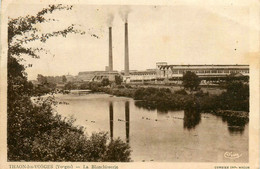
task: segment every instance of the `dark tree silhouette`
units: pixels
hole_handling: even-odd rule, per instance
[[[101,82],[102,86],[108,86],[110,83],[108,78],[103,78]]]
[[[62,82],[65,83],[67,82],[67,79],[65,75],[63,75],[62,78]]]
[[[200,79],[199,78],[194,72],[188,71],[183,75],[183,85],[185,89],[189,89],[190,91],[197,90],[198,87],[200,83]]]
[[[115,78],[115,82],[117,85],[121,85],[121,84],[123,81],[122,77],[120,75],[116,75]]]

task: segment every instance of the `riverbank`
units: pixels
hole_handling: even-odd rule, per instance
[[[249,121],[249,112],[241,111],[224,110],[223,110],[218,110],[214,112],[215,115],[220,116],[231,117],[235,117],[244,119],[248,119]]]
[[[233,87],[228,86],[227,91],[219,95],[206,93],[201,90],[200,91],[188,92],[183,89],[172,92],[169,88],[159,88],[149,87],[145,88],[141,87],[135,87],[121,88],[113,87],[109,88],[105,87],[99,87],[94,90],[94,92],[103,92],[111,95],[129,97],[134,99],[136,106],[152,110],[157,109],[161,111],[174,110],[178,110],[195,109],[201,112],[212,113],[216,115],[231,117],[245,118],[249,119],[249,89],[247,92],[246,86],[242,85]]]

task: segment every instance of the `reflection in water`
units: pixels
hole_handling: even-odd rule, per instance
[[[130,126],[129,121],[130,117],[129,113],[130,115],[129,101],[126,101],[125,104],[125,119],[126,135],[126,140],[128,144],[129,142],[129,134]],[[109,102],[109,112],[110,128],[110,136],[112,141],[113,139],[113,129],[114,123],[113,125],[114,120],[113,122],[114,119],[113,104],[112,102]]]
[[[168,114],[168,110],[164,110],[158,109],[157,110],[158,115],[163,115]]]
[[[184,129],[189,129],[187,130],[193,129],[200,123],[201,119],[201,115],[199,111],[190,109],[189,110],[185,110],[184,113],[184,124],[183,122]]]
[[[111,102],[109,102],[109,115],[110,119],[109,117],[110,121],[110,135],[112,141],[113,139],[113,103]]]
[[[222,117],[218,118],[213,113],[201,114],[201,121],[199,113],[197,117],[190,112],[168,110],[168,113],[159,109],[152,111],[135,106],[135,100],[122,97],[111,97],[105,94],[90,94],[83,96],[77,96],[63,95],[59,96],[60,101],[65,101],[71,104],[65,105],[62,104],[58,105],[57,110],[63,116],[68,117],[72,115],[77,119],[75,125],[81,125],[87,128],[88,133],[103,131],[110,132],[108,136],[114,139],[119,137],[126,142],[128,140],[132,150],[131,157],[133,161],[141,162],[143,160],[148,161],[153,160],[159,162],[182,162],[186,161],[197,162],[248,162],[248,123],[243,128],[243,134],[237,133],[231,134],[227,127],[229,125],[235,127],[246,123],[240,122],[234,122],[233,119],[225,119],[226,121],[222,123]],[[223,151],[236,152],[243,154],[239,159],[228,159],[224,158]],[[188,130],[187,127],[192,128],[192,125],[195,129]],[[211,140],[217,140],[217,145],[216,142]],[[95,123],[90,122],[95,120]],[[131,126],[131,134],[130,131],[130,124]],[[193,107],[190,109],[197,109]],[[238,129],[233,129],[237,131]]]
[[[223,122],[227,122],[227,124],[228,130],[230,134],[234,134],[238,133],[243,134],[244,130],[245,130],[245,126],[248,122],[249,121],[247,118],[229,117],[225,116],[221,116]],[[193,108],[190,108],[184,111],[184,121],[183,125],[184,129],[189,129],[187,130],[193,129],[200,123],[201,119],[201,114],[195,105]],[[148,103],[143,101],[136,101],[135,104],[138,108],[142,108],[148,110],[154,110],[155,108]],[[168,115],[168,109],[160,108],[161,107],[157,108],[157,114],[160,116],[165,116],[167,113]]]
[[[129,142],[129,132],[130,128],[129,121],[129,109],[130,111],[129,106],[129,101],[126,101],[125,104],[125,114],[126,128],[126,140],[128,144]]]
[[[238,133],[243,134],[245,127],[245,126],[248,122],[248,119],[244,118],[231,117],[223,116],[222,117],[222,121],[227,122],[229,132],[232,134],[234,133]]]

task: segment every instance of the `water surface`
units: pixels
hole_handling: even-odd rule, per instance
[[[173,111],[161,112],[157,110],[148,110],[136,107],[134,99],[129,98],[112,96],[105,94],[71,95],[57,95],[57,100],[68,102],[68,105],[61,104],[57,106],[57,111],[65,117],[73,116],[76,120],[75,124],[80,125],[85,127],[88,134],[95,132],[104,131],[108,132],[111,138],[115,138],[119,137],[130,144],[132,151],[131,157],[133,161],[145,161],[188,162],[248,162],[248,124],[241,125],[236,123],[234,125],[229,119],[225,119],[209,114],[204,114],[180,111]],[[232,159],[224,157],[225,152],[239,153],[240,158]]]

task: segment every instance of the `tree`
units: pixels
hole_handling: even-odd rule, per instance
[[[115,78],[115,82],[117,85],[121,85],[122,81],[123,83],[123,79],[120,75],[116,75]]]
[[[102,86],[108,86],[110,83],[108,78],[103,78],[101,82],[102,84]]]
[[[183,85],[185,89],[189,89],[190,91],[197,90],[197,89],[199,85],[201,80],[199,78],[194,72],[188,71],[183,75]]]
[[[62,78],[62,82],[65,83],[67,82],[67,79],[65,75],[63,75]]]
[[[41,84],[46,84],[47,82],[47,78],[44,76],[40,74],[38,74],[37,79],[37,81]]]
[[[45,14],[50,14],[57,10],[71,10],[73,6],[51,5],[39,12],[34,16],[19,17],[14,19],[9,18],[8,23],[8,63],[7,67],[8,75],[7,118],[7,140],[8,152],[7,156],[9,161],[96,161],[103,161],[108,159],[112,161],[119,161],[123,159],[116,159],[110,156],[104,156],[112,151],[107,142],[108,139],[105,133],[99,133],[95,134],[90,137],[85,136],[83,128],[79,127],[73,125],[73,120],[69,120],[63,119],[60,115],[55,114],[52,105],[56,103],[52,96],[45,99],[38,98],[32,102],[31,98],[33,89],[32,84],[28,82],[25,70],[26,66],[22,65],[20,61],[24,60],[22,56],[25,54],[38,59],[39,58],[39,52],[48,50],[41,48],[34,48],[28,47],[30,42],[37,41],[46,42],[50,37],[61,36],[65,37],[70,33],[77,33],[84,34],[84,32],[75,29],[74,24],[62,30],[48,33],[41,33],[37,28],[36,24],[47,22],[56,21],[55,19],[46,19]],[[122,156],[124,161],[129,160],[130,150],[125,142],[123,146],[119,145],[122,149]],[[47,81],[43,75],[39,76],[44,84]]]
[[[70,90],[77,89],[77,87],[74,83],[70,82],[69,81],[66,85],[65,83],[64,89],[66,90]]]

